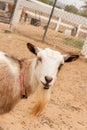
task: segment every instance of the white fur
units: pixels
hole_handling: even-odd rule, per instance
[[[54,51],[48,48],[44,49],[44,50],[39,48],[33,47],[35,46],[31,44],[30,43],[28,47],[31,52],[37,55],[33,60],[26,59],[24,60],[20,60],[20,62],[16,62],[19,60],[15,60],[8,56],[6,56],[6,54],[2,52],[0,52],[0,61],[1,65],[0,75],[1,76],[0,78],[4,77],[5,74],[7,74],[6,77],[1,80],[0,85],[0,95],[3,95],[0,101],[0,112],[1,114],[3,110],[3,113],[8,111],[11,110],[11,105],[18,101],[22,94],[25,95],[29,96],[29,95],[37,90],[37,100],[36,98],[37,103],[33,109],[32,110],[32,114],[37,115],[35,114],[39,114],[42,111],[49,100],[50,99],[51,85],[52,87],[55,81],[58,70],[58,69],[61,64],[64,64],[64,56],[60,53],[56,51]],[[19,79],[19,77],[21,74],[24,78],[24,80],[23,84],[19,84],[21,83]],[[5,73],[2,72],[4,71],[3,67],[5,64],[6,69]],[[47,76],[49,81],[50,78],[53,79],[48,82],[46,79]],[[3,85],[7,90],[6,92],[3,87]],[[71,56],[69,54],[65,57],[69,56],[67,57]],[[10,76],[10,77],[8,76],[9,74]],[[21,90],[23,89],[24,91]],[[8,97],[7,95],[8,93]],[[4,101],[4,105],[3,103]],[[9,105],[10,103],[10,107]],[[22,64],[19,64],[20,63]],[[10,98],[11,97],[13,98]]]
[[[27,94],[29,93],[29,95],[37,90],[37,95],[38,95],[36,100],[37,102],[35,106],[32,110],[32,112],[34,115],[38,114],[42,111],[49,100],[50,98],[50,93],[51,89],[47,89],[47,90],[43,88],[45,86],[41,83],[43,82],[45,84],[46,82],[44,78],[45,76],[49,76],[53,78],[52,83],[51,81],[49,85],[52,86],[56,78],[56,76],[57,70],[59,65],[64,63],[64,59],[62,55],[59,53],[55,51],[53,51],[49,49],[42,50],[40,49],[38,53],[36,58],[32,60],[27,60],[27,62],[29,65],[28,69],[27,67],[26,75],[25,76],[25,71],[24,69],[26,65],[25,63],[23,66],[23,70],[24,71],[20,70],[19,64],[14,61],[8,56],[6,56],[6,54],[2,52],[0,52],[0,63],[4,63],[7,68],[8,69],[4,72],[12,75],[12,77],[6,77],[6,80],[11,83],[11,85],[10,87],[9,82],[6,87],[7,88],[11,87],[10,88],[7,93],[10,93],[12,97],[12,99],[7,99],[6,94],[5,96],[4,94],[3,86],[1,86],[2,92],[1,94],[5,97],[5,99],[1,100],[0,113],[3,113],[1,112],[4,108],[6,109],[4,105],[3,104],[3,108],[1,108],[3,101],[6,102],[8,101],[7,105],[9,105],[9,102],[14,103],[17,97],[19,100],[19,98],[21,91],[20,81],[19,79],[20,71],[24,76],[24,84],[28,84],[26,85],[28,86],[24,85],[25,89],[28,87],[30,87],[30,93],[27,89]],[[40,57],[42,58],[42,62],[38,61],[38,65],[37,63],[38,57]],[[1,81],[1,84],[4,84],[5,80],[4,82],[5,79]],[[1,64],[1,68],[3,68],[3,64]],[[1,70],[1,75],[3,74]],[[26,62],[25,60],[24,62]],[[26,76],[26,80],[25,78]],[[10,91],[11,90],[13,91]]]
[[[62,64],[64,63],[64,57],[61,55],[62,54],[56,51],[54,51],[48,48],[44,49],[46,50],[40,50],[37,55],[38,58],[39,56],[42,60],[42,62],[38,61],[38,64],[35,70],[36,75],[39,82],[44,82],[42,83],[46,84],[45,76],[49,76],[53,78],[53,79],[50,83],[49,85],[53,85],[55,81],[57,72],[58,72],[58,67]]]
[[[32,114],[36,115],[40,113],[44,108],[46,104],[47,104],[50,99],[50,97],[51,89],[56,79],[56,74],[57,76],[58,69],[61,64],[64,64],[64,58],[62,54],[56,51],[50,50],[52,49],[47,48],[43,50],[39,48],[37,53],[37,57],[33,60],[32,59],[32,63],[30,67],[30,81],[29,83],[31,87],[32,85],[32,92],[34,92],[37,88],[37,100],[36,98],[37,103],[33,109],[32,110]],[[47,82],[45,78],[47,76],[52,78],[52,81],[49,82],[47,87]],[[40,59],[42,60],[39,60]]]

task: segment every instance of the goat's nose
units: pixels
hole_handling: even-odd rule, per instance
[[[47,83],[50,83],[53,79],[53,78],[49,76],[45,76],[45,79]]]

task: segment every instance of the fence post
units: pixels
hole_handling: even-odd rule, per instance
[[[57,32],[59,28],[61,22],[61,18],[59,18],[57,24],[55,31]]]
[[[77,38],[79,36],[79,32],[80,32],[81,25],[79,25],[78,28],[76,36]]]
[[[8,12],[8,3],[6,3],[5,10],[5,12]]]
[[[54,10],[57,0],[55,0],[52,8],[50,16],[48,21],[47,26],[43,35],[42,41],[43,40],[44,42],[46,34],[48,30],[49,25],[53,14]]]
[[[15,7],[11,20],[10,25],[12,26],[16,26],[19,22],[22,11],[23,7],[23,0],[17,0],[15,6]]]

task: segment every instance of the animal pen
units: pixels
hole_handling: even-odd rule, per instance
[[[18,5],[15,0],[0,0],[2,2],[8,6],[4,6],[3,6],[1,10],[4,14],[4,15],[0,13],[1,17],[0,17],[0,50],[6,53],[7,55],[14,56],[19,59],[26,59],[26,58],[33,59],[35,56],[26,48],[26,43],[31,43],[37,47],[44,49],[45,48],[49,48],[52,50],[61,52],[61,54],[66,54],[67,51],[76,54],[79,52],[83,45],[83,43],[87,36],[87,18],[68,13],[55,7],[53,15],[44,41],[42,41],[43,35],[47,26],[50,14],[52,10],[52,6],[47,5],[36,0],[28,0],[30,1],[23,0],[18,0]],[[65,63],[62,67],[57,75],[56,83],[54,85],[52,89],[51,95],[51,99],[50,101],[42,113],[38,117],[34,117],[29,114],[34,106],[35,106],[37,97],[40,98],[37,93],[33,95],[26,99],[22,99],[15,107],[13,110],[6,114],[0,116],[0,130],[57,130],[87,130],[87,61],[80,55],[79,59],[71,63]],[[6,67],[3,67],[3,72],[0,71],[0,85],[5,78],[8,79],[7,73],[5,73]],[[52,68],[56,62],[49,62],[47,58],[48,63],[46,69],[48,73],[51,72]],[[8,7],[9,2],[13,6],[12,17],[9,17],[9,12]],[[39,56],[38,59],[37,64],[41,65],[43,60]],[[23,79],[22,75],[18,75],[18,82],[20,78],[20,83],[23,83]],[[3,85],[5,89],[4,89],[6,93],[6,97],[9,97],[9,94],[5,86]],[[14,73],[17,71],[16,68],[12,69],[13,65],[9,67]],[[5,55],[5,59],[12,60]],[[10,83],[5,82],[7,87]],[[10,62],[13,63],[16,58]],[[0,59],[4,59],[1,55]],[[1,98],[5,98],[1,95],[0,93]],[[20,19],[20,15],[23,17]],[[5,24],[1,23],[1,22],[5,22]],[[11,77],[8,78],[12,79],[12,75]],[[22,5],[20,5],[20,1]],[[8,65],[10,65],[9,63],[8,61]],[[14,64],[20,66],[18,64]],[[27,75],[30,77],[32,76]],[[1,69],[1,63],[0,66]],[[0,104],[1,107],[1,101]],[[1,3],[0,6],[1,8]],[[79,31],[78,29],[79,26]],[[43,71],[38,71],[41,72]],[[3,79],[2,77],[3,74]],[[53,53],[52,54],[53,57]]]
[[[42,40],[43,38],[44,31],[46,30],[48,21],[49,19],[52,8],[52,6],[46,4],[38,1],[36,0],[29,0],[31,1],[23,0],[0,0],[1,2],[5,4],[4,7],[3,13],[7,16],[3,19],[1,15],[1,17],[3,22],[9,23],[13,30],[15,27],[18,33],[19,31],[21,35],[23,31],[23,28],[27,28],[27,34],[24,34],[36,40]],[[78,48],[78,46],[79,46],[80,50],[83,45],[84,38],[85,40],[87,36],[87,18],[67,12],[63,10],[61,10],[55,7],[53,14],[46,37],[45,41],[49,44],[51,44],[50,40],[53,40],[52,45],[60,47],[61,45],[65,50],[65,48],[68,50],[72,49],[72,47],[67,46],[63,44],[62,46],[61,41],[61,40],[64,35],[64,39],[62,41],[63,42],[68,45],[74,46]],[[77,45],[78,42],[79,45]],[[9,6],[10,3],[10,8]],[[11,10],[12,7],[12,12]],[[31,30],[33,31],[28,31]],[[82,40],[77,40],[80,39]],[[73,44],[74,42],[74,45]]]

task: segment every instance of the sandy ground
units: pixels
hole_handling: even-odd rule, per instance
[[[80,57],[80,59],[74,62],[64,64],[64,65],[58,75],[57,78],[56,82],[52,90],[51,97],[51,99],[49,103],[46,107],[45,109],[40,116],[36,117],[33,116],[29,114],[30,111],[35,103],[35,94],[31,96],[27,99],[23,99],[15,106],[13,110],[6,114],[0,116],[0,130],[87,130],[87,61]],[[19,29],[20,31],[20,27],[23,32],[22,34],[18,32],[13,34],[5,33],[4,32],[5,29],[8,29],[8,25],[0,23],[0,51],[3,51],[7,53],[15,56],[19,58],[23,58],[25,57],[30,58],[35,57],[27,50],[26,43],[29,42],[33,43],[36,45],[43,48],[48,47],[58,50],[62,52],[62,48],[56,48],[55,46],[51,46],[41,42],[40,39],[36,40],[34,39],[38,36],[41,37],[42,33],[40,31],[34,32],[32,31],[34,27],[32,25],[30,28],[29,33],[26,25],[23,29],[23,27],[24,26],[20,25]],[[60,40],[60,35],[59,35],[60,43],[62,40],[63,35]],[[33,38],[32,40],[32,36],[34,36]],[[59,41],[55,41],[58,42],[59,42]]]

